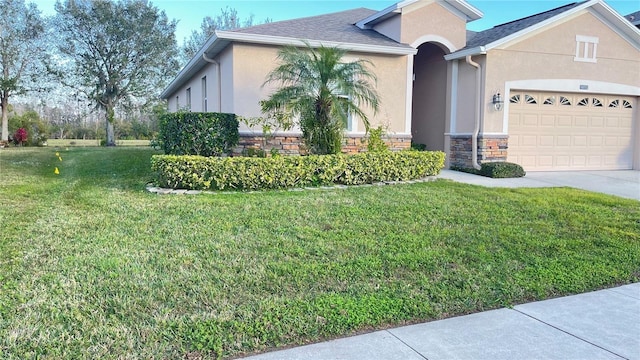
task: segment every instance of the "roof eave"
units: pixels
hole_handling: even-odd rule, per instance
[[[444,2],[455,8],[467,17],[467,22],[469,22],[480,19],[484,16],[483,12],[473,6],[465,1],[461,1],[458,0],[454,1],[450,1]]]
[[[217,47],[222,47],[226,46],[224,42],[229,43],[224,39],[219,37],[216,30],[214,33],[193,57],[183,68],[168,86],[163,91],[160,96],[161,99],[166,99],[188,80],[192,75],[204,67],[208,63],[203,59],[203,54],[208,53],[208,57],[216,56],[219,51],[214,54],[209,53],[211,50]]]
[[[371,29],[375,24],[388,18],[400,12],[403,7],[404,7],[412,4],[420,0],[406,0],[394,4],[354,24],[361,29]]]
[[[484,46],[487,51],[503,45],[528,33],[537,30],[546,26],[560,19],[571,15],[592,6],[601,0],[592,0],[585,3],[551,17],[545,20],[540,22],[514,33],[494,41]]]
[[[633,24],[603,1],[597,1],[597,6],[602,7],[600,9],[594,5],[594,9],[600,17],[604,18],[605,20],[618,25],[619,34],[627,41],[633,45],[636,49],[640,49],[640,30],[636,26],[639,22]],[[604,11],[598,11],[600,10],[606,10]]]
[[[486,54],[486,48],[484,46],[480,46],[476,47],[462,50],[449,54],[444,57],[446,61],[461,59],[467,57],[465,56],[484,55]]]
[[[370,16],[356,23],[356,26],[362,29],[370,29],[375,25],[397,14],[402,12],[402,8],[413,4],[421,0],[407,0],[397,3]],[[473,21],[483,17],[483,13],[479,10],[463,0],[451,0],[443,1],[441,0],[437,2],[441,2],[453,8],[459,12],[465,17],[467,22]]]
[[[190,78],[208,63],[203,58],[203,54],[207,53],[207,57],[212,58],[218,55],[229,43],[234,42],[273,45],[279,45],[306,46],[307,43],[312,47],[336,47],[350,51],[394,55],[415,55],[418,50],[408,46],[406,47],[400,47],[327,41],[297,39],[286,37],[252,34],[229,31],[215,31],[213,35],[209,39],[189,62],[178,74],[174,79],[163,91],[160,96],[162,99],[166,99],[177,90]]]
[[[298,39],[287,37],[253,34],[225,31],[219,31],[217,35],[231,41],[260,44],[275,45],[281,45],[304,46],[308,44],[312,47],[336,47],[350,51],[396,55],[413,55],[417,53],[417,49],[412,48],[408,46],[404,47],[364,44],[341,42],[318,40],[302,39]]]

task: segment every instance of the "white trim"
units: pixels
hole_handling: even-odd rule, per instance
[[[403,8],[418,2],[422,0],[406,0],[397,3],[378,12],[356,23],[356,25],[361,29],[371,29],[373,25],[388,18],[394,14],[401,13]],[[468,22],[482,18],[484,14],[479,10],[471,5],[467,1],[461,0],[449,0],[445,1],[438,1],[438,3],[456,15],[460,16]]]
[[[414,64],[414,56],[407,56],[406,84],[405,115],[405,127],[404,131],[410,134],[412,133],[412,115],[413,93],[413,88],[414,74],[413,70]]]
[[[640,41],[638,37],[640,36],[640,29],[633,25],[616,11],[603,2],[599,2],[598,5],[608,12],[602,12],[595,9],[589,9],[590,13],[609,27],[626,41],[640,51]],[[615,26],[613,22],[618,22],[618,24],[623,24],[624,27]]]
[[[337,47],[349,51],[370,53],[398,55],[415,55],[418,50],[406,47],[396,47],[380,45],[357,44],[353,43],[329,41],[310,40],[298,39],[288,37],[265,35],[253,34],[225,31],[216,31],[217,38],[234,41],[254,43],[258,44],[281,45],[304,46],[308,44],[312,47]]]
[[[487,50],[485,46],[480,46],[472,48],[471,48],[464,50],[459,51],[445,56],[445,60],[455,60],[464,58],[469,55],[473,56],[476,55],[485,55]]]
[[[205,53],[209,52],[209,57],[214,57],[227,46],[230,42],[234,41],[258,44],[304,46],[308,43],[311,47],[336,47],[344,49],[348,51],[381,54],[398,55],[416,55],[417,49],[406,47],[397,47],[378,45],[359,44],[340,42],[309,40],[306,43],[304,40],[287,37],[250,34],[227,31],[215,31],[214,33],[187,64],[182,69],[165,89],[164,89],[159,98],[167,99],[177,91],[184,84],[185,78],[188,80],[198,71],[207,64],[203,57]]]
[[[597,63],[597,46],[599,42],[599,37],[580,35],[576,35],[576,51],[574,61],[581,62]],[[589,50],[592,49],[592,51]]]
[[[437,1],[440,5],[452,13],[466,22],[466,23],[482,18],[484,14],[481,11],[467,3],[466,1],[456,1],[457,7],[456,5],[446,1]],[[468,15],[472,13],[472,16]]]
[[[512,88],[513,87],[509,84],[513,82],[506,82],[505,85],[503,96],[504,96],[503,112],[502,131],[506,134],[508,134],[509,112],[510,110],[510,100],[511,96],[510,93]]]
[[[411,44],[410,46],[416,49],[421,45],[425,43],[432,42],[436,42],[444,45],[447,49],[450,54],[458,49],[447,39],[443,37],[436,35],[431,34],[427,34],[420,37]]]
[[[455,59],[452,63],[452,70],[451,74],[452,80],[451,84],[450,111],[450,133],[454,133],[456,129],[457,123],[457,114],[458,92],[458,76],[459,61]]]
[[[544,91],[550,91],[576,93],[591,93],[619,95],[640,96],[640,86],[636,86],[614,83],[589,80],[571,79],[532,79],[528,80],[507,81],[505,84],[505,99],[509,99],[509,94],[507,93],[510,89]],[[580,89],[586,86],[586,89],[582,90]]]
[[[420,0],[404,0],[406,1],[399,2],[384,9],[354,24],[361,29],[371,29],[374,24],[370,25],[368,23],[374,22],[379,19],[387,18],[389,14],[393,13],[397,13],[401,12],[402,7],[407,6],[419,1]]]
[[[505,44],[544,27],[566,17],[570,16],[576,13],[594,5],[601,0],[591,0],[573,8],[563,12],[557,15],[535,24],[522,30],[505,37],[499,39],[489,44],[485,45],[485,49],[491,49]]]

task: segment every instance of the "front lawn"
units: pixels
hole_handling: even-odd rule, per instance
[[[52,148],[36,149],[0,149],[0,359],[155,358],[187,359],[228,357],[398,325],[431,320],[640,281],[640,202],[570,189],[491,189],[440,181],[416,184],[292,192],[283,191],[187,196],[149,194],[144,187],[151,178],[149,159],[155,152],[148,148],[60,148],[61,162]]]

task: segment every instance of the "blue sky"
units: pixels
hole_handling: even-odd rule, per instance
[[[207,15],[214,17],[219,14],[221,9],[228,7],[236,9],[240,18],[244,19],[253,14],[255,22],[261,22],[268,17],[275,21],[310,16],[362,7],[377,10],[381,10],[395,3],[395,0],[236,0],[232,1],[220,0],[150,0],[154,5],[165,11],[169,18],[179,20],[176,35],[179,43],[195,29],[198,29],[202,20]],[[476,31],[483,30],[499,24],[565,5],[574,1],[542,0],[468,0],[468,2],[484,13],[484,17],[469,24],[468,29]],[[622,15],[628,14],[640,10],[640,0],[611,0],[606,2]],[[50,15],[55,14],[54,5],[56,0],[30,0],[38,5],[43,14]]]

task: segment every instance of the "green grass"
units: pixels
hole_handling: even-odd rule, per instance
[[[152,177],[149,167],[151,148],[60,148],[61,162],[52,148],[0,150],[0,200],[0,359],[153,358],[208,358],[228,357],[398,325],[431,320],[640,281],[640,209],[639,202],[565,188],[547,189],[490,189],[441,181],[420,184],[294,192],[275,192],[180,196],[159,196],[145,192],[145,185]]]

